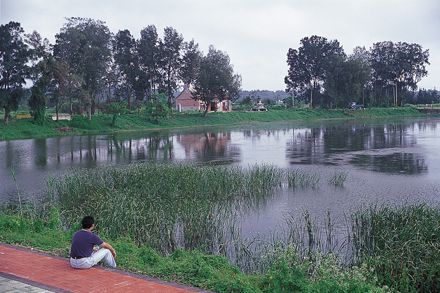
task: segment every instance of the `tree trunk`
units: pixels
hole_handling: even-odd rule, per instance
[[[127,90],[127,105],[128,109],[131,109],[131,94],[130,90]]]
[[[9,121],[10,111],[8,109],[4,108],[4,124],[7,125],[8,125]]]
[[[90,104],[88,105],[87,106],[87,117],[90,122],[92,115],[92,105]]]
[[[95,113],[96,107],[95,96],[94,93],[91,97],[91,105],[90,109],[91,115],[94,115]]]
[[[211,100],[207,100],[209,101],[206,103],[204,112],[203,117],[207,117],[206,116],[208,112],[208,108],[211,102]]]
[[[56,120],[58,123],[59,119],[59,99],[57,96],[56,101],[56,109],[55,107],[56,113]]]
[[[364,102],[362,102],[364,109],[365,107],[365,90],[363,86],[362,91],[362,101]]]

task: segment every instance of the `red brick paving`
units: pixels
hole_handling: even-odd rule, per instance
[[[135,292],[194,292],[201,291],[194,288],[186,287],[175,284],[163,282],[158,280],[147,279],[139,276],[116,271],[111,269],[93,268],[86,270],[80,270],[71,268],[67,259],[49,256],[44,254],[32,252],[28,250],[13,247],[8,245],[0,244],[0,273],[11,275],[30,282],[30,283],[41,284],[51,288],[61,289],[58,291],[83,292],[122,292],[126,293]]]

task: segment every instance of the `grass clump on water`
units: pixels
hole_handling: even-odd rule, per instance
[[[295,170],[290,170],[286,171],[287,182],[289,187],[294,188],[300,187],[301,188],[309,188],[307,187],[315,188],[319,185],[320,178],[319,174],[315,173],[309,173],[299,169],[293,169]]]
[[[341,171],[343,172],[337,172],[333,174],[328,181],[329,184],[338,187],[343,187],[346,180],[347,180],[348,174],[349,173],[345,172]]]

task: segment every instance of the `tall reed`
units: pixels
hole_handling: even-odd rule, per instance
[[[99,220],[98,227],[103,232],[111,236],[131,236],[139,243],[147,244],[163,252],[168,253],[179,247],[191,249],[195,248],[210,252],[225,241],[225,223],[235,214],[244,210],[257,207],[265,202],[264,198],[271,195],[273,189],[281,185],[282,171],[272,166],[255,166],[247,168],[234,167],[230,168],[176,164],[135,164],[120,168],[106,168],[90,171],[75,172],[64,177],[51,184],[51,194],[60,200],[63,217],[68,225],[73,225],[81,215],[92,214]]]
[[[440,257],[440,209],[436,207],[431,207],[424,204],[413,204],[408,206],[392,207],[388,206],[380,207],[375,207],[355,213],[352,217],[352,237],[354,241],[358,263],[367,263],[375,272],[378,279],[381,284],[387,285],[400,292],[438,292],[440,288],[440,267],[438,261]]]
[[[431,292],[439,288],[440,270],[436,260],[440,259],[440,209],[423,205],[412,205],[405,207],[373,207],[347,216],[346,227],[335,229],[335,220],[329,212],[323,219],[317,220],[305,211],[300,218],[292,215],[287,220],[283,231],[266,237],[244,238],[236,222],[237,216],[251,209],[257,209],[265,205],[268,199],[274,196],[274,190],[286,186],[292,188],[317,187],[320,178],[319,174],[295,170],[285,170],[267,165],[247,167],[200,166],[181,164],[135,164],[123,167],[110,167],[86,171],[76,171],[50,183],[50,199],[59,201],[59,208],[64,224],[68,226],[76,225],[83,215],[91,214],[97,218],[99,232],[114,238],[126,236],[141,244],[146,244],[165,254],[170,253],[178,248],[195,249],[214,254],[223,254],[245,271],[263,271],[271,266],[278,257],[278,252],[289,247],[296,247],[299,257],[310,259],[317,254],[338,254],[345,257],[345,264],[367,264],[375,271],[380,282],[403,292],[415,290]]]
[[[348,174],[349,173],[341,171],[343,172],[335,172],[332,177],[328,180],[328,183],[337,187],[343,187],[344,184],[347,179]]]
[[[286,172],[287,182],[289,187],[294,188],[300,187],[303,188],[309,188],[307,187],[315,188],[319,185],[320,178],[319,174],[315,173],[308,173],[302,170],[298,169],[293,169],[295,170],[287,170]]]

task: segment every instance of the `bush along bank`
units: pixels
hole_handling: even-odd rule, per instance
[[[151,119],[143,112],[136,112],[119,115],[115,121],[113,114],[103,114],[95,115],[90,121],[81,116],[74,116],[71,121],[57,121],[48,120],[42,125],[35,124],[31,119],[11,121],[7,126],[0,122],[0,140],[7,140],[29,138],[39,138],[68,135],[95,134],[101,134],[128,131],[134,131],[181,128],[184,127],[197,127],[231,125],[251,123],[291,121],[298,121],[322,119],[362,119],[411,116],[425,116],[415,108],[411,107],[405,107],[401,108],[372,108],[361,110],[335,109],[336,110],[314,109],[292,109],[274,110],[266,112],[240,112],[218,113],[210,113],[205,117],[200,113],[176,113],[167,118],[160,119],[157,123]]]
[[[346,268],[342,268],[335,257],[317,255],[312,258],[300,260],[297,256],[294,246],[281,251],[266,274],[245,274],[231,264],[222,256],[208,255],[196,250],[191,251],[177,250],[167,256],[163,256],[150,247],[136,244],[128,238],[119,238],[109,240],[118,252],[118,265],[121,269],[195,286],[217,292],[386,292],[387,290],[376,285],[375,277],[366,266]],[[16,211],[3,211],[0,215],[0,241],[12,244],[17,244],[36,248],[47,252],[66,257],[68,253],[71,237],[77,227],[67,230],[61,229],[58,209],[51,209],[47,217],[39,217],[31,213],[25,213],[21,215]]]

